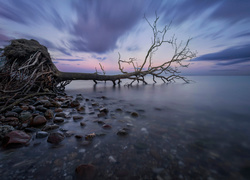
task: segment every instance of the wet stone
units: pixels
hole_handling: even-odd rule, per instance
[[[90,141],[97,135],[94,133],[90,133],[92,134],[89,134],[85,136],[85,140]]]
[[[49,109],[48,108],[44,114],[44,116],[48,119],[52,119],[54,116],[54,112],[51,110]]]
[[[84,99],[83,98],[82,94],[77,94],[76,96],[76,100],[80,101]]]
[[[84,119],[83,118],[83,116],[73,116],[73,120],[75,121]]]
[[[48,137],[47,142],[54,144],[57,144],[64,140],[65,136],[62,134],[58,132],[52,132],[54,133],[50,133]]]
[[[40,106],[36,106],[36,110],[38,111],[45,112],[47,111],[47,107],[46,109],[43,105],[38,105]]]
[[[21,109],[25,111],[29,109],[29,107],[25,105],[24,105],[20,107],[22,108]]]
[[[5,113],[5,117],[18,117],[19,116],[17,112],[9,111]]]
[[[55,117],[61,117],[66,118],[68,116],[63,112],[58,112],[60,113],[56,113]]]
[[[78,139],[82,139],[84,137],[81,135],[75,135],[75,138]]]
[[[102,127],[105,129],[111,129],[113,127],[108,124],[104,124]]]
[[[56,112],[62,112],[64,110],[61,108],[57,108],[53,111]]]
[[[101,112],[96,116],[101,117],[105,117],[107,114],[105,112]]]
[[[84,123],[84,122],[80,122],[80,126],[82,126],[83,127],[87,125]]]
[[[55,117],[53,121],[55,123],[60,123],[64,122],[64,119],[60,117]]]
[[[7,134],[6,135],[3,140],[3,144],[5,147],[9,145],[15,145],[13,144],[21,145],[19,144],[23,145],[27,144],[30,141],[31,137],[31,136],[22,131],[18,130],[13,130],[15,131],[12,131]]]
[[[40,126],[46,124],[47,120],[44,116],[40,115],[37,116],[36,115],[30,123],[31,126]]]
[[[78,100],[73,100],[75,101],[72,101],[70,105],[72,106],[70,107],[76,107],[80,106],[80,104]]]
[[[59,125],[53,124],[51,125],[45,125],[42,129],[43,131],[47,131],[52,130],[59,128]]]
[[[125,136],[128,135],[128,134],[127,130],[123,129],[119,129],[121,130],[118,130],[117,135],[121,136]]]
[[[137,118],[139,115],[137,112],[133,112],[129,115],[131,115],[131,117]]]
[[[23,111],[19,116],[19,119],[23,122],[28,122],[32,120],[32,114],[31,113],[27,111]]]
[[[48,132],[42,131],[38,131],[36,134],[36,138],[44,138],[48,136]]]
[[[79,106],[78,108],[77,106],[77,111],[80,112],[81,112],[85,111],[85,107],[81,106]]]
[[[12,109],[12,112],[21,113],[23,111],[20,107],[16,107]]]
[[[39,130],[36,128],[31,127],[29,128],[25,128],[24,131],[30,133],[37,132]]]
[[[1,122],[6,125],[15,126],[19,125],[19,119],[16,117],[6,117],[8,118],[1,119]]]

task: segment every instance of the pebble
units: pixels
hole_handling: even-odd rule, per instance
[[[38,131],[36,134],[36,138],[44,138],[48,136],[48,133],[44,131]]]
[[[109,162],[114,163],[116,163],[117,162],[115,158],[113,156],[109,156],[109,158],[108,156]]]

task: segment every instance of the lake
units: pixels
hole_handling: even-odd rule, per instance
[[[74,169],[81,164],[92,164],[95,168],[95,179],[205,179],[209,180],[220,179],[250,179],[250,83],[250,76],[189,76],[194,82],[187,84],[180,82],[169,84],[159,83],[153,84],[151,80],[148,85],[134,83],[133,86],[128,86],[126,80],[120,85],[114,87],[111,82],[95,84],[91,81],[74,81],[66,87],[66,93],[74,97],[78,94],[82,94],[84,99],[80,104],[85,107],[84,119],[82,121],[87,125],[82,127],[71,118],[61,126],[61,131],[64,129],[83,136],[94,133],[96,135],[89,145],[73,136],[65,139],[61,144],[54,146],[47,143],[45,139],[39,139],[33,138],[28,146],[16,149],[0,149],[0,167],[1,179],[77,179]],[[106,117],[98,117],[98,108],[105,108],[109,111]],[[69,109],[64,110],[70,114],[75,114]],[[108,124],[108,128],[103,128],[103,123]],[[127,133],[119,136],[120,131]]]

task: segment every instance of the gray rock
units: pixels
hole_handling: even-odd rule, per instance
[[[23,122],[28,122],[32,120],[32,114],[28,111],[24,111],[19,115],[19,119]]]
[[[48,136],[48,132],[42,131],[38,131],[36,134],[36,138],[44,138]]]

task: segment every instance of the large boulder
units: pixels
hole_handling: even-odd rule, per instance
[[[13,130],[15,131],[12,131],[7,134],[6,135],[3,139],[3,146],[5,147],[11,145],[24,145],[28,144],[29,140],[30,142],[31,136],[22,131],[18,130]]]

